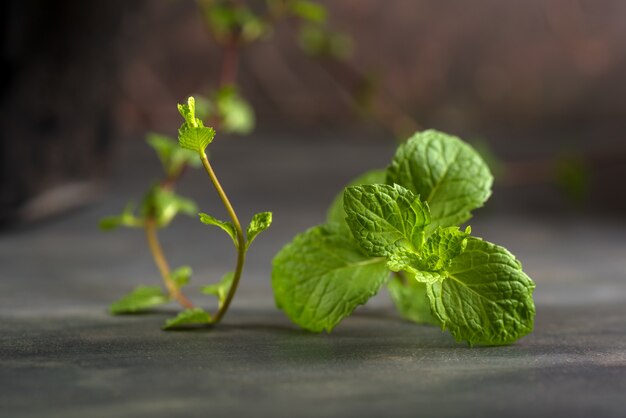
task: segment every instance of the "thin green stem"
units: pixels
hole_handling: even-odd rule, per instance
[[[144,225],[147,240],[155,262],[161,274],[164,283],[171,297],[178,301],[184,308],[189,309],[194,307],[193,303],[182,293],[171,277],[171,272],[165,257],[156,232],[156,221],[152,218],[148,218]]]
[[[199,153],[203,165],[210,179],[225,207],[232,221],[236,231],[237,241],[237,258],[233,281],[226,298],[224,302],[219,308],[212,321],[215,324],[219,322],[227,311],[237,289],[241,276],[245,262],[246,246],[246,240],[238,218],[214,171],[204,151]]]

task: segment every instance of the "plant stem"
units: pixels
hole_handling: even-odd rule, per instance
[[[145,223],[144,227],[148,243],[155,262],[161,274],[164,283],[171,297],[177,300],[184,308],[189,309],[194,307],[193,303],[184,295],[172,280],[169,266],[166,260],[156,232],[156,224],[154,218],[148,218]]]
[[[227,196],[217,178],[204,151],[201,151],[200,157],[204,167],[210,179],[225,207],[232,221],[236,231],[237,239],[237,259],[232,284],[225,300],[213,318],[212,323],[216,324],[220,321],[228,309],[236,291],[241,277],[245,260],[246,246],[246,240],[238,218]]]

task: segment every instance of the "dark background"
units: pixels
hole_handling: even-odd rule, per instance
[[[620,215],[626,208],[621,182],[626,175],[626,141],[623,134],[626,123],[626,24],[626,4],[620,1],[536,0],[523,2],[479,1],[406,1],[346,0],[326,3],[331,28],[348,33],[353,44],[349,65],[376,81],[379,90],[394,102],[392,111],[415,122],[415,127],[440,129],[488,147],[506,168],[497,180],[511,194],[511,209],[546,211],[596,211]],[[49,215],[102,195],[91,181],[106,179],[112,163],[128,141],[140,141],[147,130],[175,134],[179,118],[174,105],[188,95],[216,88],[222,52],[210,36],[194,1],[27,1],[3,1],[1,113],[0,217],[5,224]],[[299,49],[293,24],[280,23],[271,37],[243,49],[239,77],[242,94],[252,103],[257,114],[257,132],[296,141],[323,141],[326,133],[338,133],[332,141],[346,141],[358,152],[361,137],[394,142],[394,134],[374,119],[354,112],[345,79]],[[72,191],[63,205],[35,199],[47,191],[68,190]],[[234,147],[244,147],[244,139],[232,143]],[[259,9],[263,2],[252,2]]]

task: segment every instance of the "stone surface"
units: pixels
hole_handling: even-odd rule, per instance
[[[95,226],[99,217],[116,212],[158,172],[158,164],[140,143],[122,151],[109,194],[101,203],[47,223],[5,232],[0,238],[0,415],[10,417],[254,416],[258,417],[359,416],[525,416],[623,417],[626,413],[626,223],[622,220],[564,214],[543,216],[508,211],[507,194],[472,221],[474,233],[510,248],[536,282],[537,319],[535,332],[510,347],[470,348],[435,328],[416,326],[397,318],[385,291],[328,335],[314,335],[299,330],[274,308],[269,280],[271,256],[294,234],[321,221],[326,206],[343,183],[367,168],[386,165],[393,149],[385,142],[291,141],[254,138],[214,144],[215,166],[243,219],[249,219],[254,211],[274,210],[276,224],[254,243],[239,294],[223,324],[215,329],[164,333],[159,327],[177,308],[173,305],[146,315],[111,317],[106,314],[106,305],[138,284],[156,284],[159,280],[140,231],[126,230],[102,235]],[[234,262],[228,237],[193,220],[180,218],[161,236],[172,265],[192,264],[196,286],[217,280]],[[202,210],[223,214],[204,176],[198,171],[187,178],[180,192],[197,198]],[[213,300],[193,297],[198,302],[214,308]]]

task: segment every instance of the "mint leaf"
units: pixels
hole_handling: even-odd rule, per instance
[[[425,226],[429,224],[430,218],[428,208],[417,196],[407,189],[396,184],[392,186],[388,185],[368,185],[348,187],[344,193],[344,208],[347,214],[347,222],[354,237],[367,254],[371,256],[381,256],[386,257],[397,253],[415,252],[422,246]]]
[[[187,105],[181,104],[178,105],[178,110],[185,120],[179,129],[178,139],[179,141],[179,145],[183,148],[202,153],[213,140],[215,135],[213,128],[208,127],[204,127],[203,122],[195,116],[195,100],[193,97],[189,97]]]
[[[416,134],[398,148],[387,174],[387,184],[397,183],[420,195],[429,205],[431,214],[431,222],[427,231],[432,231],[438,227],[455,226],[469,219],[472,210],[482,206],[490,195],[493,178],[487,166],[479,155],[473,148],[456,137],[433,130],[416,133]]]
[[[234,277],[234,272],[230,272],[225,274],[219,282],[215,284],[204,286],[201,291],[205,294],[210,295],[215,295],[218,299],[218,307],[221,308],[227,296],[232,284]]]
[[[161,162],[166,173],[171,176],[177,174],[186,165],[197,167],[202,164],[196,153],[189,150],[181,148],[177,142],[170,138],[164,135],[153,133],[149,133],[147,137],[146,141],[156,152]]]
[[[134,213],[134,205],[131,201],[125,208],[122,214],[114,216],[110,216],[103,218],[99,221],[99,228],[104,231],[108,231],[113,230],[121,226],[133,228],[138,228],[143,227],[144,223],[143,219],[136,217]]]
[[[249,247],[256,237],[260,233],[269,228],[272,222],[272,212],[262,212],[254,215],[247,229],[246,234],[247,238],[247,242],[246,246]]]
[[[167,320],[163,328],[164,330],[168,330],[186,327],[187,326],[200,325],[204,325],[209,324],[212,322],[210,314],[206,312],[200,308],[191,308],[193,309],[188,309],[181,312],[174,318]]]
[[[233,86],[225,86],[218,91],[215,98],[215,102],[221,121],[221,128],[226,132],[244,135],[249,133],[254,129],[255,121],[254,111],[248,102],[239,94],[237,89]]]
[[[346,225],[345,222],[346,214],[343,207],[343,191],[341,191],[334,199],[329,208],[326,219],[327,223],[336,223]],[[346,187],[370,184],[384,184],[386,179],[386,170],[372,170],[365,173],[352,180]]]
[[[424,264],[420,266],[422,270],[437,271],[447,269],[452,262],[452,260],[463,252],[466,246],[468,238],[472,228],[467,227],[465,231],[460,231],[458,227],[440,228],[436,230],[429,237],[425,243],[421,251],[425,259]]]
[[[436,317],[432,315],[429,301],[426,290],[426,284],[422,283],[410,278],[404,283],[400,278],[396,277],[388,283],[388,290],[395,305],[402,317],[410,321],[420,324],[441,325]]]
[[[345,234],[345,230],[333,224],[314,227],[299,235],[282,249],[273,260],[272,282],[276,303],[294,323],[312,332],[330,331],[344,318],[350,315],[354,309],[376,294],[390,275],[383,258],[372,258],[365,255],[351,238]]]
[[[432,311],[441,323],[443,329],[448,328],[457,341],[466,340],[471,345],[498,345],[509,344],[531,332],[533,328],[535,309],[532,297],[532,293],[535,286],[531,279],[521,270],[521,264],[504,248],[471,236],[467,241],[466,249],[453,260],[447,271],[447,278],[441,282],[437,282],[426,285]]]
[[[139,286],[131,292],[109,306],[110,313],[114,315],[134,313],[146,310],[155,306],[167,303],[171,300],[168,295],[164,293],[160,286]]]
[[[232,222],[226,221],[222,221],[217,219],[212,216],[205,213],[200,213],[199,216],[201,222],[207,225],[212,225],[216,226],[220,228],[228,234],[231,238],[235,246],[238,247],[237,237],[236,230]]]
[[[180,213],[188,215],[194,215],[197,211],[197,207],[194,202],[156,184],[144,198],[141,211],[144,217],[154,217],[158,227],[165,227]]]
[[[188,284],[192,275],[192,271],[191,267],[187,266],[182,266],[170,273],[171,280],[175,282],[178,288],[180,288]]]

